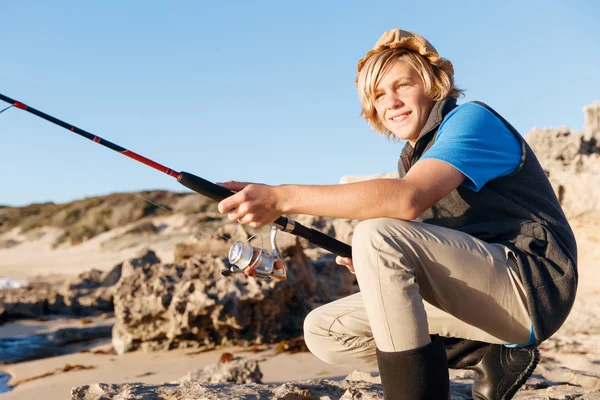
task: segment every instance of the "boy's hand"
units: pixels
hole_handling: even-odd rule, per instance
[[[220,213],[227,213],[227,216],[230,221],[236,221],[241,224],[247,224],[253,227],[258,228],[272,223],[284,213],[281,207],[281,198],[277,187],[261,184],[229,181],[217,184],[236,193],[218,203],[218,209]]]

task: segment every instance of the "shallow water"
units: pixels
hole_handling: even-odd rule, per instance
[[[6,374],[0,373],[0,393],[4,393],[10,391],[10,387],[9,387],[8,383],[11,377],[11,376]]]

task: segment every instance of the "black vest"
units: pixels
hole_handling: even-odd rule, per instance
[[[525,287],[528,308],[538,344],[557,331],[568,315],[574,302],[577,285],[577,271],[576,267],[577,251],[574,235],[548,179],[531,148],[516,130],[501,116],[485,104],[477,102],[495,114],[511,131],[521,144],[522,156],[520,164],[512,174],[489,181],[479,192],[460,186],[418,217],[417,221],[446,227],[464,232],[489,243],[497,243],[507,246],[515,253],[520,277]],[[456,98],[447,98],[435,104],[414,148],[408,142],[402,151],[398,165],[400,179],[406,175],[408,171],[434,143],[436,134],[442,121],[450,111],[456,107]]]

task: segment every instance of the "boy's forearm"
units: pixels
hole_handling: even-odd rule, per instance
[[[277,186],[282,200],[284,214],[303,214],[328,217],[363,220],[381,217],[388,217],[407,220],[415,219],[416,208],[414,202],[415,196],[408,184],[398,179],[377,179],[347,184],[333,185],[285,185]]]

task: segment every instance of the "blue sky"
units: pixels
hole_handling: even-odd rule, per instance
[[[376,135],[359,116],[360,108],[354,85],[356,63],[386,30],[396,27],[417,32],[430,40],[442,55],[454,62],[457,86],[468,90],[462,101],[481,100],[495,108],[525,135],[533,126],[583,128],[583,106],[600,99],[600,53],[598,20],[600,3],[593,1],[424,2],[382,1],[240,1],[218,2],[190,1],[18,1],[1,0],[0,5],[0,92],[174,169],[191,172],[212,181],[236,180],[268,183],[333,184],[343,175],[394,171],[401,146]],[[176,180],[15,108],[0,115],[0,204],[19,205],[47,201],[62,202],[95,195],[151,189],[186,191]]]

